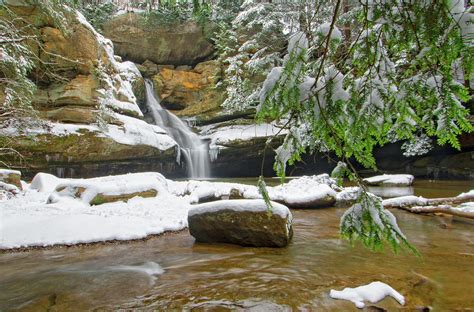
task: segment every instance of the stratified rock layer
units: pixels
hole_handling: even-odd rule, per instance
[[[146,19],[143,15],[136,13],[130,12],[125,14],[119,15],[113,18],[104,25],[104,32],[105,36],[113,41],[115,48],[117,54],[136,63],[142,63],[147,60],[149,60],[157,64],[169,64],[180,65],[184,64],[193,65],[210,57],[215,50],[206,31],[207,27],[212,28],[212,25],[206,26],[201,25],[193,21],[189,21],[177,24],[170,25],[165,23],[154,22],[152,17]]]

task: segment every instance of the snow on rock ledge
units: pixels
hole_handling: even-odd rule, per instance
[[[268,247],[285,247],[290,241],[293,235],[292,224],[292,217],[291,213],[287,207],[272,201],[273,210],[269,211],[266,204],[263,200],[223,200],[215,202],[202,204],[190,209],[188,216],[188,222],[191,235],[195,237],[196,241],[208,243],[230,243],[245,246]]]
[[[48,203],[56,203],[60,201],[62,197],[78,198],[87,204],[94,205],[98,205],[106,203],[121,201],[127,201],[136,196],[145,198],[148,197],[156,197],[159,192],[165,190],[166,184],[165,178],[160,173],[137,173],[124,175],[104,177],[89,179],[76,179],[61,183],[56,186],[55,190],[48,199]]]
[[[373,186],[390,185],[408,186],[412,185],[412,184],[414,180],[414,176],[407,174],[392,174],[394,175],[387,174],[383,174],[385,175],[381,175],[368,178],[364,179],[364,183],[365,182],[369,185]]]
[[[397,300],[401,305],[405,305],[405,298],[399,293],[390,286],[380,281],[376,281],[371,283],[367,285],[360,286],[355,288],[345,288],[341,291],[333,290],[330,291],[330,297],[334,299],[341,299],[350,301],[354,303],[357,308],[361,309],[365,307],[364,301],[368,301],[372,303],[378,302],[382,300],[387,296],[390,296]]]
[[[4,182],[4,183],[13,185],[19,189],[22,190],[21,177],[21,172],[16,170],[4,169],[0,169],[0,182]]]

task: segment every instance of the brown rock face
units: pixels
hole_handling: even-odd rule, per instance
[[[256,202],[265,205],[262,200],[225,200],[223,201],[214,202],[199,205],[198,209],[205,207],[213,207],[208,211],[204,210],[198,213],[190,213],[188,217],[188,224],[191,235],[195,237],[196,241],[208,243],[230,243],[244,246],[267,247],[286,247],[291,240],[293,233],[291,222],[291,212],[285,218],[275,212],[269,213],[263,205],[263,209],[236,210],[235,205],[241,205],[241,203],[252,205]],[[287,208],[281,205],[279,207]]]
[[[206,35],[203,26],[191,21],[171,25],[167,24],[162,24],[148,20],[140,14],[131,12],[114,17],[104,25],[104,32],[105,36],[113,41],[115,48],[117,54],[136,63],[142,63],[147,60],[149,60],[157,64],[171,64],[175,65],[190,64],[195,64],[210,57],[214,51],[214,47]]]
[[[45,2],[8,0],[5,6],[0,6],[0,15],[4,14],[6,9],[11,10],[18,17],[10,21],[17,26],[28,30],[28,35],[36,37],[37,41],[28,42],[30,50],[43,62],[37,61],[31,71],[31,80],[38,86],[33,98],[33,106],[37,111],[38,120],[33,122],[29,119],[17,120],[13,123],[18,129],[13,136],[0,122],[0,146],[7,146],[19,151],[24,158],[20,158],[15,154],[7,155],[4,160],[13,167],[23,167],[27,164],[27,169],[22,169],[24,176],[30,176],[39,171],[51,172],[57,175],[70,177],[129,172],[135,170],[152,170],[164,172],[168,174],[174,170],[177,148],[160,142],[169,142],[170,138],[142,121],[143,116],[137,104],[145,101],[145,89],[144,80],[132,63],[120,63],[120,58],[115,58],[112,42],[99,35],[77,11],[58,9],[56,13],[62,18],[63,23],[55,22],[51,12],[43,9]],[[0,100],[3,104],[2,86],[0,82]],[[112,135],[110,131],[122,132],[122,136]],[[139,140],[142,136],[153,140]],[[54,131],[55,127],[62,130]]]
[[[209,61],[198,64],[193,70],[177,70],[166,68],[160,69],[158,74],[152,78],[161,101],[162,105],[171,110],[178,115],[196,115],[218,109],[223,100],[223,96],[222,92],[218,92],[215,87],[220,78],[221,69],[217,61]]]

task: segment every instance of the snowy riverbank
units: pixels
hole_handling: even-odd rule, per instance
[[[182,230],[187,227],[188,212],[193,204],[211,199],[216,200],[229,198],[235,190],[249,198],[259,198],[260,196],[255,186],[232,183],[197,181],[171,181],[156,173],[143,173],[87,179],[60,179],[48,174],[41,173],[34,178],[31,184],[23,183],[23,191],[18,191],[16,195],[0,196],[0,249],[35,247],[43,247],[55,245],[69,245],[116,240],[132,240],[166,232]],[[334,182],[326,176],[303,177],[285,185],[276,187],[269,187],[269,191],[273,199],[285,201],[286,188],[305,191],[310,187],[314,188],[313,200],[336,192],[326,182]],[[107,199],[114,196],[118,197],[112,202],[106,202],[99,204],[93,204],[93,198]],[[133,195],[151,189],[155,192],[147,198]],[[123,194],[131,196],[128,200],[123,198]],[[294,191],[291,196],[296,196]]]

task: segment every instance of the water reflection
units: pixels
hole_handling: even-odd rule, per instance
[[[404,196],[414,195],[414,188],[410,186],[394,186],[380,187],[372,186],[368,188],[370,192],[378,196],[380,196],[384,198],[388,198]]]

